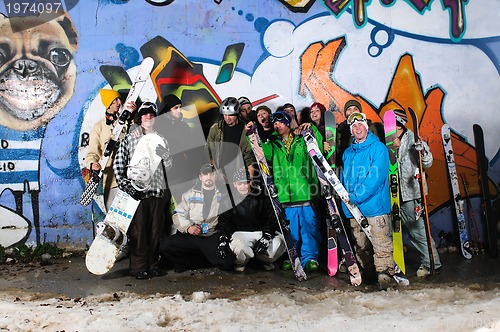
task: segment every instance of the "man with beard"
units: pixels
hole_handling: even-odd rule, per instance
[[[228,264],[217,256],[218,236],[216,229],[218,222],[218,216],[222,200],[222,196],[215,184],[216,171],[213,165],[206,164],[201,167],[199,174],[199,182],[193,187],[182,195],[181,203],[176,206],[173,217],[173,222],[176,229],[176,233],[163,239],[160,248],[161,254],[169,263],[173,263],[175,272],[180,273],[190,269],[194,269],[206,266],[218,266],[222,268],[226,268]]]
[[[167,174],[172,194],[176,201],[179,201],[183,193],[193,185],[193,180],[197,178],[198,168],[201,164],[198,160],[196,151],[192,150],[193,144],[192,130],[187,123],[183,121],[182,106],[181,100],[175,94],[169,94],[164,99],[164,106],[157,119],[155,125],[156,130],[165,137],[169,144],[172,161],[172,167]]]

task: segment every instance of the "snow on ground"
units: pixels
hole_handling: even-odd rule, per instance
[[[164,297],[158,294],[147,297],[129,293],[119,293],[76,299],[41,298],[35,294],[21,293],[0,293],[0,331],[185,331],[288,331],[334,331],[340,329],[349,331],[500,331],[500,288],[486,291],[473,285],[466,287],[456,286],[415,290],[394,289],[378,292],[345,291],[333,290],[315,294],[301,290],[284,295],[276,291],[245,297],[239,300],[216,298],[205,292],[196,292],[184,298],[180,295]]]

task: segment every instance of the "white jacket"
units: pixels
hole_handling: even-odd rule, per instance
[[[416,178],[416,176],[419,172],[418,153],[414,146],[415,144],[414,134],[411,130],[407,130],[403,135],[401,139],[401,144],[398,151],[398,164],[400,188],[400,197],[402,202],[403,202],[421,198],[419,182]],[[424,169],[431,167],[433,161],[433,157],[429,147],[426,142],[422,141],[423,145],[422,158],[422,165]],[[424,184],[425,192],[427,195],[427,188],[426,177],[424,173]]]

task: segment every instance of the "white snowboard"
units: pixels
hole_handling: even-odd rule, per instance
[[[102,275],[110,271],[114,265],[121,245],[126,238],[126,234],[130,225],[132,219],[140,202],[134,199],[124,191],[118,190],[117,194],[102,224],[98,226],[98,232],[87,253],[86,258],[86,266],[89,271],[96,275]],[[143,187],[153,176],[160,163],[161,159],[155,152],[157,146],[161,145],[165,148],[165,143],[162,137],[154,133],[150,133],[145,135],[140,139],[131,159],[129,166],[139,166],[148,165],[148,169],[144,170],[140,177],[141,183],[139,187]]]

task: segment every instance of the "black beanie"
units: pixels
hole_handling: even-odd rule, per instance
[[[159,114],[163,114],[168,112],[172,109],[171,108],[179,104],[182,104],[181,100],[175,95],[174,94],[170,94],[165,97],[163,102],[164,106],[161,113]]]

